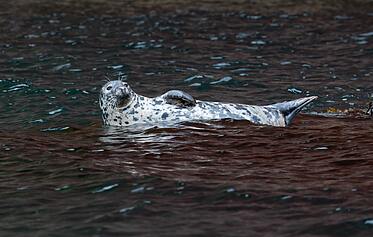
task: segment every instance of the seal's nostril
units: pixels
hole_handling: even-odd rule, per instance
[[[121,87],[121,90],[125,93],[129,93],[130,92],[129,88],[125,87]]]
[[[122,96],[126,94],[127,94],[127,90],[123,87],[119,87],[115,89],[115,94],[118,96]]]

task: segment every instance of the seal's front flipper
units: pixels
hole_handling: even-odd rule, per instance
[[[290,125],[290,124],[293,119],[302,109],[305,106],[314,100],[318,98],[317,96],[312,96],[310,97],[306,97],[291,101],[286,101],[281,103],[277,103],[269,106],[269,107],[274,108],[278,110],[284,115],[285,121],[286,126]]]
[[[196,105],[196,101],[195,100],[192,96],[185,92],[178,90],[170,90],[161,96],[168,104],[179,105],[177,106],[188,107],[194,106]]]

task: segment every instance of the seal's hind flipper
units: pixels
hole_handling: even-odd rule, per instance
[[[282,102],[283,103],[278,103],[270,105],[269,107],[274,108],[278,110],[284,115],[285,121],[286,126],[290,125],[291,122],[296,115],[300,112],[302,108],[314,100],[318,98],[317,96],[312,96],[310,97],[306,97],[295,100]]]
[[[188,107],[197,105],[195,100],[192,96],[185,92],[178,90],[170,90],[161,96],[167,103],[180,106],[188,106]]]

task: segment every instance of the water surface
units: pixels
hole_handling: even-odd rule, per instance
[[[372,96],[373,55],[372,40],[373,8],[357,5],[353,7],[334,6],[317,9],[297,7],[293,5],[268,8],[251,4],[215,6],[207,0],[200,5],[167,3],[138,4],[93,1],[53,3],[25,2],[7,3],[0,11],[0,108],[1,189],[0,208],[0,235],[6,236],[285,236],[373,236],[373,160],[373,120],[362,113]],[[263,105],[310,95],[318,95],[320,99],[300,115],[288,129],[252,125],[242,121],[226,121],[206,123],[187,123],[171,128],[134,129],[104,128],[101,123],[97,99],[100,88],[106,81],[105,76],[112,78],[124,77],[136,92],[149,96],[156,96],[170,89],[183,89],[198,99]]]

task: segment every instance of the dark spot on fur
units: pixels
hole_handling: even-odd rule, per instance
[[[164,112],[161,117],[164,121],[168,116],[169,116],[167,112]]]
[[[162,101],[160,100],[156,100],[154,101],[156,105],[158,105],[162,104]]]
[[[235,105],[235,108],[239,110],[243,110],[246,108],[242,105],[238,104],[239,105]]]
[[[128,120],[127,122],[126,120],[125,124],[129,124]]]
[[[280,119],[279,113],[277,111],[275,114],[275,118],[276,120]]]
[[[272,115],[269,111],[265,110],[264,109],[265,116],[266,114],[267,119],[271,120],[272,119]]]
[[[210,108],[209,109],[216,111],[220,110],[220,107],[214,104],[209,104]]]
[[[261,123],[260,122],[260,118],[258,116],[254,115],[253,117],[252,115],[253,122],[257,124]]]

